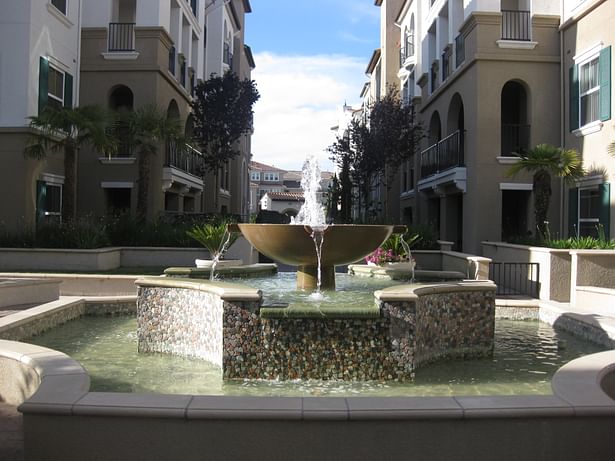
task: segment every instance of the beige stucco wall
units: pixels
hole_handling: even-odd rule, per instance
[[[63,153],[50,153],[44,160],[37,160],[25,157],[23,153],[27,142],[28,132],[27,128],[0,128],[0,156],[2,160],[2,170],[12,174],[5,174],[0,182],[0,193],[3,198],[0,202],[0,228],[4,227],[8,230],[15,231],[26,229],[33,229],[36,217],[36,181],[45,173],[64,176],[63,159]]]
[[[503,86],[510,80],[518,82],[525,88],[528,100],[528,121],[531,125],[531,146],[544,142],[559,145],[559,108],[560,96],[558,87],[559,77],[558,18],[540,17],[534,19],[534,38],[539,42],[534,50],[507,49],[498,47],[497,42],[501,35],[501,16],[497,13],[475,13],[461,28],[467,32],[465,63],[431,95],[427,95],[427,84],[423,89],[423,103],[419,114],[427,130],[432,116],[436,110],[440,115],[442,138],[456,130],[456,126],[451,126],[456,117],[449,117],[449,110],[453,96],[458,93],[463,102],[465,133],[466,192],[463,196],[463,252],[478,254],[481,240],[501,240],[502,202],[500,183],[506,182],[531,183],[531,176],[522,173],[515,178],[505,177],[509,165],[499,163],[501,135],[501,95]],[[559,204],[559,187],[554,179],[549,218],[555,223]],[[423,220],[428,212],[424,194],[419,213]],[[445,226],[441,231],[440,238],[453,240],[455,235],[446,235]],[[443,202],[440,209],[442,215],[446,207]],[[430,143],[425,139],[423,149]],[[450,222],[448,233],[452,233]],[[446,217],[441,215],[441,223]]]
[[[615,102],[615,89],[611,83],[611,119],[605,121],[600,131],[583,136],[578,137],[570,131],[569,118],[570,107],[569,88],[569,69],[574,63],[574,57],[601,43],[603,47],[612,46],[611,55],[611,67],[615,61],[615,32],[613,28],[615,21],[615,1],[587,1],[587,7],[594,5],[598,8],[590,9],[587,14],[582,14],[571,20],[565,22],[562,29],[563,43],[563,59],[562,68],[564,86],[562,91],[563,99],[563,139],[566,147],[576,149],[582,154],[585,168],[592,170],[606,169],[606,180],[612,184],[615,179],[615,157],[609,155],[607,149],[609,144],[615,140],[614,126]],[[611,239],[615,232],[615,194],[611,189],[611,214],[610,219]],[[568,208],[565,206],[565,223],[568,223]],[[612,80],[615,75],[611,72]],[[567,203],[568,197],[564,197]]]

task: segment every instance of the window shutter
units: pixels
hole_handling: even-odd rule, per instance
[[[36,183],[36,219],[38,223],[43,219],[45,211],[46,193],[46,182],[38,180]]]
[[[64,88],[64,107],[69,108],[73,108],[73,77],[71,74],[65,73]]]
[[[577,225],[578,223],[578,188],[569,188],[568,213],[568,237],[576,237],[578,233]]]
[[[49,67],[48,60],[44,57],[40,57],[39,78],[39,89],[38,108],[38,112],[40,116],[43,110],[47,105],[48,99],[48,71]]]
[[[572,65],[569,70],[569,118],[570,132],[578,128],[579,128],[579,92],[578,69],[578,65]]]
[[[610,241],[610,183],[604,183],[599,186],[600,197],[601,203],[599,215],[600,224],[604,225],[605,238]]]
[[[610,46],[600,50],[599,62],[600,84],[600,102],[599,106],[600,114],[600,120],[605,121],[611,119],[611,48]]]

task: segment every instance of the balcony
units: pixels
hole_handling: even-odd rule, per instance
[[[460,34],[455,38],[455,64],[457,69],[465,60],[465,39],[464,35]]]
[[[530,11],[520,10],[502,10],[502,40],[521,41],[531,41],[531,24]]]
[[[434,60],[430,68],[430,93],[433,93],[438,87],[438,72],[439,64],[437,60]]]
[[[200,177],[204,174],[204,162],[202,153],[190,145],[183,143],[179,143],[175,141],[169,141],[166,146],[165,167],[171,167],[180,170],[193,176]]]
[[[530,125],[524,124],[501,124],[501,156],[513,156],[517,153],[521,153],[529,149],[530,133]]]
[[[169,50],[169,60],[168,67],[171,74],[175,75],[176,59],[176,50],[174,46],[170,46],[172,47]]]
[[[108,34],[108,52],[131,52],[135,51],[135,35],[134,31],[135,23],[109,23]]]
[[[412,37],[408,37],[405,42],[404,46],[400,50],[400,63],[399,67],[401,68],[405,66],[408,60],[415,57],[415,50],[414,45],[412,41]]]
[[[464,141],[463,132],[459,130],[450,135],[421,152],[421,178],[418,183],[418,189],[424,192],[432,191],[440,194],[446,193],[446,189],[452,187],[452,193],[462,192],[466,192],[466,170],[464,162]]]
[[[448,169],[457,167],[464,166],[463,135],[459,130],[439,141],[421,152],[421,178],[437,174]]]
[[[444,82],[450,75],[452,71],[452,48],[449,43],[442,54],[442,81]]]

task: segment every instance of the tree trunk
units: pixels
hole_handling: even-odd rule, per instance
[[[533,179],[534,201],[534,209],[536,225],[538,233],[538,238],[545,238],[548,234],[548,225],[547,216],[550,200],[551,192],[551,178],[549,172],[542,170],[535,173]]]
[[[62,196],[62,218],[63,222],[69,222],[75,219],[76,179],[76,154],[77,156],[76,146],[72,143],[68,142],[65,146],[64,153],[64,173],[65,175]]]
[[[137,213],[137,220],[142,223],[146,221],[148,213],[149,187],[149,180],[151,165],[150,167],[151,158],[150,152],[145,151],[139,152],[138,177]]]

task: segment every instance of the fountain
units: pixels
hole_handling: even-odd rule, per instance
[[[320,171],[314,157],[310,156],[304,165],[301,185],[304,191],[305,202],[295,220],[289,224],[239,224],[231,226],[232,230],[240,231],[249,242],[260,252],[274,260],[297,267],[297,288],[308,290],[321,288],[331,290],[335,289],[335,266],[349,264],[360,260],[378,247],[393,233],[404,233],[406,226],[396,225],[343,225],[335,224],[327,225],[318,196],[320,188]],[[315,238],[322,239],[320,251],[316,250]],[[322,253],[319,260],[318,252]]]

